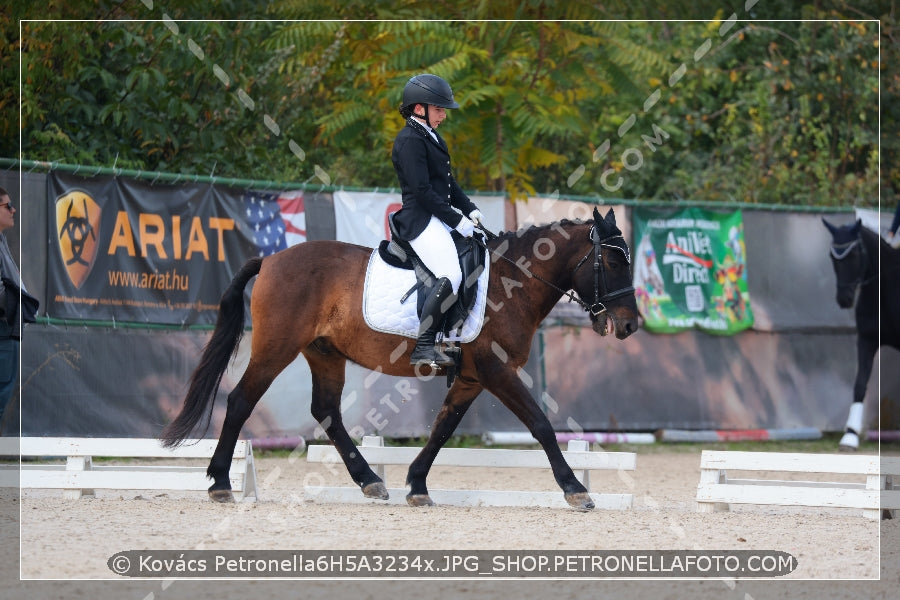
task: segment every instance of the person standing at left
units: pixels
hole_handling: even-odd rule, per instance
[[[37,306],[37,300],[28,294],[23,287],[19,271],[11,254],[5,232],[15,225],[16,208],[12,205],[9,193],[0,187],[0,281],[0,357],[0,428],[3,428],[3,416],[10,401],[17,381],[19,357],[19,346],[23,322],[33,322]],[[28,310],[19,309],[27,303]]]

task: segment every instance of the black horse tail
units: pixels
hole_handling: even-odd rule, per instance
[[[222,378],[244,332],[244,300],[243,293],[248,281],[259,273],[263,258],[255,257],[247,261],[236,275],[221,298],[216,324],[211,338],[205,347],[199,364],[192,375],[190,385],[182,409],[178,415],[160,434],[163,447],[177,447],[188,437],[204,416],[206,417],[204,435],[209,426],[215,398]]]

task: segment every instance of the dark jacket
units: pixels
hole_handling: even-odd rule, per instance
[[[392,152],[392,161],[399,180],[402,196],[402,208],[395,214],[394,221],[399,236],[406,241],[416,239],[424,230],[433,214],[450,227],[455,228],[463,218],[452,206],[466,215],[477,208],[461,189],[452,175],[449,152],[442,138],[438,135],[440,142],[436,141],[422,125],[410,118],[395,139]]]
[[[0,231],[0,339],[19,339],[22,323],[34,323],[39,304],[38,300],[26,291],[20,289],[21,283],[19,273],[12,256],[5,235]]]

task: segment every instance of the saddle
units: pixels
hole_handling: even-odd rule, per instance
[[[463,277],[456,303],[447,310],[442,328],[444,335],[461,328],[475,302],[479,275],[485,270],[486,247],[472,238],[466,238],[455,231],[451,232],[455,245]],[[438,279],[424,264],[407,241],[400,239],[394,225],[394,212],[388,216],[391,239],[382,241],[378,249],[380,257],[391,266],[414,271],[416,276],[416,284],[401,297],[400,302],[404,304],[415,291],[417,294],[417,314],[421,319],[421,311],[426,298]]]

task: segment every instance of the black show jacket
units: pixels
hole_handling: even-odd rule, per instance
[[[402,196],[402,208],[395,214],[394,221],[398,233],[403,240],[413,240],[423,232],[433,214],[453,229],[458,225],[463,217],[453,207],[466,216],[477,208],[462,190],[452,175],[449,151],[440,135],[437,142],[423,126],[411,117],[395,139],[392,151],[392,161],[399,180]]]

